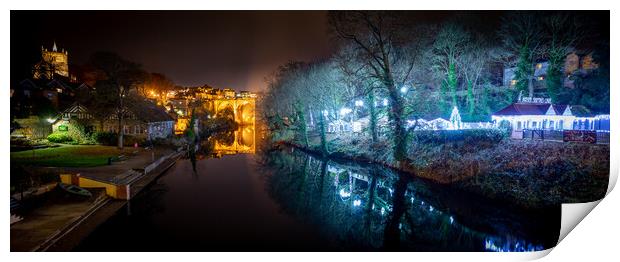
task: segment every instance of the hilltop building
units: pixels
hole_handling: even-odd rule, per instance
[[[565,57],[563,71],[563,86],[566,88],[574,88],[574,81],[573,76],[589,74],[593,70],[598,68],[598,64],[595,63],[592,56],[592,53],[582,53],[573,52]],[[534,65],[534,77],[533,82],[535,94],[540,95],[546,94],[546,80],[549,63],[546,59],[540,59]],[[503,85],[507,87],[515,87],[518,81],[515,79],[516,67],[508,67],[503,69]]]
[[[63,49],[58,49],[55,41],[51,50],[41,47],[41,60],[33,66],[33,79],[47,79],[49,80],[54,79],[59,76],[70,80],[71,81],[76,81],[75,77],[71,77],[69,72],[69,68],[68,51]]]

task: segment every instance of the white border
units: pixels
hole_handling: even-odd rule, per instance
[[[371,9],[468,10],[519,9],[523,10],[542,9],[596,9],[611,10],[611,28],[618,28],[615,4],[608,1],[593,0],[585,1],[570,0],[558,2],[534,0],[509,1],[485,1],[479,0],[457,1],[407,1],[385,0],[378,1],[360,0],[316,0],[303,2],[286,0],[241,1],[237,0],[221,1],[174,1],[164,0],[142,1],[126,1],[112,0],[93,2],[75,0],[33,1],[2,1],[3,8],[1,32],[5,37],[10,35],[10,10],[31,9],[107,9],[111,10],[134,9],[147,9],[151,10],[168,9],[178,10],[191,9],[211,9],[216,10],[239,9],[251,10],[328,9]],[[324,259],[344,261],[360,261],[429,259],[443,261],[471,261],[507,259],[507,260],[537,258],[549,251],[536,254],[456,253],[264,253],[84,253],[47,253],[43,254],[29,253],[8,253],[9,247],[8,223],[4,224],[1,240],[8,256],[6,261],[13,261],[18,259],[64,261],[68,259],[86,259],[90,261],[108,261],[112,259],[132,260],[149,259],[172,261],[195,260],[197,256],[212,258],[216,260],[250,260],[263,259],[273,261],[315,261]],[[555,249],[546,259],[554,261],[593,260],[617,257],[617,238],[620,231],[618,225],[618,193],[610,193],[591,214],[584,219],[587,223],[574,229]],[[8,135],[9,96],[1,96],[3,107],[2,129],[5,134],[2,143],[2,148],[8,148]],[[610,188],[614,186],[618,173],[618,149],[612,146],[611,151],[613,183]],[[618,61],[617,45],[618,41],[617,35],[612,29],[611,40],[611,61]],[[9,82],[9,60],[6,54],[0,76],[5,87]],[[620,116],[618,105],[620,101],[616,88],[612,88],[612,116]],[[4,150],[0,158],[6,171],[9,164],[9,151]],[[5,39],[0,44],[5,53],[10,53],[9,41]],[[619,136],[612,132],[611,145],[620,145]],[[9,184],[7,171],[1,178],[4,186]],[[620,121],[612,121],[612,130],[619,130]],[[618,87],[618,77],[612,76],[611,86]],[[0,201],[3,210],[8,210],[8,201]],[[8,185],[2,188],[7,196]]]

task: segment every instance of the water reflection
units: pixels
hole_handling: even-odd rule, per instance
[[[532,251],[553,247],[557,241],[560,225],[560,206],[536,210],[525,210],[422,180],[375,165],[365,166],[324,159],[290,148],[256,147],[254,126],[245,126],[239,130],[217,134],[195,144],[187,159],[180,160],[165,174],[131,201],[131,209],[121,210],[89,236],[76,250],[109,251],[327,251],[335,250],[354,251],[393,250],[416,251]]]
[[[197,160],[208,158],[220,158],[225,155],[246,154],[253,154],[256,152],[255,139],[255,124],[247,124],[241,126],[237,129],[218,132],[211,135],[205,139],[198,142],[189,144],[187,157],[190,159],[194,173],[197,175]]]
[[[328,238],[332,247],[344,250],[400,250],[423,251],[448,250],[461,251],[534,251],[553,247],[557,241],[559,230],[559,207],[536,210],[522,210],[507,206],[430,183],[380,167],[344,164],[318,158],[291,148],[266,152],[260,158],[263,171],[267,173],[267,181],[270,194],[286,212],[310,224],[316,225],[320,232]]]

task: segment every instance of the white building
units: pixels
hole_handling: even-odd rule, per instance
[[[503,121],[507,121],[514,130],[519,131],[525,129],[550,130],[592,130],[609,131],[609,115],[583,116],[574,116],[571,110],[571,106],[567,105],[550,104],[548,100],[533,102],[522,102],[514,103],[500,110],[492,115],[492,121],[497,128]]]

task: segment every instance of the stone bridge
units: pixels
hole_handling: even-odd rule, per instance
[[[250,125],[246,125],[242,126],[236,131],[234,133],[235,138],[233,143],[228,145],[215,140],[214,150],[216,153],[224,155],[227,154],[253,153],[255,153],[256,149],[255,140],[255,125],[254,124]]]
[[[254,124],[255,118],[256,99],[251,97],[245,98],[225,98],[211,99],[204,102],[203,105],[207,111],[212,112],[217,115],[226,109],[230,109],[234,114],[234,120],[241,125],[250,125]]]

